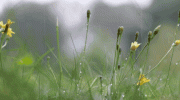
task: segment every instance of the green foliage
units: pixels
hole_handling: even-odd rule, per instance
[[[94,44],[90,46],[90,50],[86,48],[86,45],[88,33],[88,28],[90,17],[90,10],[88,10],[87,28],[86,35],[85,46],[83,52],[79,54],[76,52],[76,57],[72,60],[67,57],[60,54],[60,48],[59,44],[57,50],[58,48],[57,58],[53,48],[49,47],[48,51],[41,55],[34,54],[29,52],[27,48],[22,46],[17,49],[13,49],[9,50],[1,49],[0,54],[1,59],[0,61],[1,65],[0,72],[0,98],[3,100],[70,100],[91,100],[93,99],[102,100],[106,99],[111,100],[140,100],[163,99],[176,99],[180,98],[179,94],[180,92],[180,77],[177,66],[178,66],[179,56],[173,59],[175,53],[174,51],[179,47],[176,45],[170,45],[163,55],[154,56],[152,51],[159,47],[157,43],[152,42],[158,38],[155,37],[162,33],[159,25],[158,28],[155,28],[153,36],[147,35],[149,39],[147,43],[136,44],[132,44],[135,49],[130,48],[128,57],[125,60],[121,58],[122,52],[120,47],[121,43],[122,34],[124,28],[120,27],[118,30],[117,40],[115,41],[111,40],[111,38],[104,34],[99,33],[97,38]],[[102,43],[110,45],[112,41],[115,42],[113,48],[106,48]],[[140,46],[144,46],[140,53],[136,55],[136,50]],[[57,36],[58,38],[58,24],[57,26]],[[55,61],[51,61],[54,56]],[[172,62],[176,59],[176,64]],[[138,40],[138,36],[136,36],[136,41]],[[59,37],[56,42],[59,43]],[[99,42],[99,40],[103,40],[103,42]],[[140,75],[144,76],[139,78]],[[112,54],[109,52],[113,51]],[[104,41],[105,39],[108,41]],[[161,49],[164,47],[160,47]],[[176,32],[177,34],[177,27]],[[176,33],[175,36],[176,39]]]

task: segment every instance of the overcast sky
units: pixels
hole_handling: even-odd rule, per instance
[[[2,12],[5,5],[6,5],[6,6],[10,4],[11,6],[15,6],[18,3],[23,1],[30,2],[35,2],[41,4],[52,3],[50,2],[58,1],[57,5],[61,5],[59,9],[62,14],[63,12],[63,16],[62,16],[65,21],[64,24],[67,25],[65,26],[70,28],[73,27],[75,25],[80,23],[81,21],[81,17],[83,14],[84,9],[88,9],[91,8],[96,1],[104,1],[102,2],[106,3],[111,6],[118,6],[131,3],[134,4],[138,4],[142,9],[146,8],[150,6],[152,2],[152,0],[3,0],[2,2],[1,0],[0,7],[0,13]],[[71,17],[72,16],[74,17]]]
[[[93,6],[97,1],[101,1],[105,3],[110,6],[118,6],[130,4],[138,5],[142,9],[148,8],[152,3],[152,0],[2,0],[0,4],[0,13],[2,12],[5,6],[7,7],[11,7],[15,6],[19,3],[23,1],[24,2],[34,2],[40,4],[44,4],[53,3],[54,6],[57,11],[54,13],[60,12],[62,16],[61,17],[61,23],[63,23],[63,26],[66,27],[67,30],[75,30],[77,25],[78,27],[82,22],[82,18],[86,13],[87,9],[91,9]],[[76,33],[72,34],[73,39],[77,50],[78,51],[80,52],[84,46],[84,37],[86,36],[81,35],[79,36],[78,37]],[[93,42],[93,35],[91,34],[88,35],[88,40],[87,47],[89,43]],[[73,47],[72,42],[70,38],[69,38],[67,43],[72,43],[70,44],[66,44],[69,45],[72,49]],[[66,48],[68,47],[63,47]],[[85,31],[84,29],[83,31]],[[56,2],[57,1],[59,2]]]

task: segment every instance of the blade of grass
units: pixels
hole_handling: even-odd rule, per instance
[[[63,74],[62,71],[62,67],[60,57],[60,53],[59,40],[59,32],[58,21],[58,17],[57,20],[57,24],[56,29],[56,33],[57,37],[56,35],[57,39],[57,43],[58,55],[58,63],[59,61],[58,65],[59,63],[60,73],[60,79],[59,86],[61,89],[61,83]]]

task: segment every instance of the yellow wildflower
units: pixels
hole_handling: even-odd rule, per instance
[[[12,23],[16,23],[14,22],[13,22],[9,19],[8,18],[7,24],[11,25]]]
[[[180,44],[180,40],[176,40],[175,43],[176,46]]]
[[[5,30],[6,25],[5,23],[4,25],[2,20],[0,23],[1,28],[4,28]]]
[[[130,49],[134,51],[135,50],[141,45],[137,43],[139,42],[134,41],[136,42],[132,43],[134,42],[131,43],[131,48]]]
[[[149,82],[150,80],[146,78],[145,77],[143,74],[140,74],[139,79],[139,83],[138,81],[137,85],[143,85],[145,83]]]
[[[10,27],[11,24],[15,22],[12,22],[9,18],[7,21],[7,24],[5,24],[4,25],[2,20],[0,23],[1,28],[4,28],[5,30],[6,26],[7,25],[8,25],[7,28],[8,27],[7,31],[7,35],[10,37],[12,37],[11,33],[12,34],[15,34]],[[4,34],[4,32],[1,33]]]
[[[10,37],[12,37],[11,33],[12,34],[15,34],[10,27],[9,29],[8,27],[7,35]]]

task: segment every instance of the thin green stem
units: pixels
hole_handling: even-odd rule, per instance
[[[155,69],[164,59],[169,53],[172,49],[174,46],[174,42],[171,47],[168,51],[161,59],[155,67],[150,70],[150,71],[145,74],[146,75]]]
[[[53,70],[52,69],[49,63],[49,59],[47,59],[47,63],[48,67],[51,72],[51,73],[53,76],[55,81],[58,88],[59,91],[59,88],[57,80]]]
[[[3,42],[5,37],[5,34],[6,33],[2,34],[0,46],[0,57],[1,69],[3,68],[2,65],[3,67],[2,60],[2,55],[1,54]]]
[[[165,85],[162,95],[163,95],[166,87],[169,76],[170,68],[171,68],[172,60],[174,53],[174,47],[172,53],[172,54],[169,66],[168,73]],[[176,41],[176,35],[178,31],[179,24],[180,20],[178,20],[178,25],[177,23],[175,35],[174,37]]]
[[[85,52],[87,43],[87,39],[89,26],[89,18],[87,18],[87,25],[86,34],[85,43],[84,50],[84,54],[85,56]]]
[[[39,100],[40,98],[40,72],[39,74]]]
[[[163,95],[166,87],[169,76],[170,68],[171,68],[172,60],[174,53],[174,49],[173,47],[172,54],[169,66],[168,73],[165,85],[162,95]]]
[[[148,57],[149,48],[149,44],[146,46],[148,46],[147,49],[147,51],[145,59],[145,63],[142,69],[143,69],[143,73],[144,71],[144,69],[147,63]]]
[[[129,60],[130,62],[132,58],[131,58],[133,53],[131,51],[130,54],[128,58],[128,60],[124,68],[127,68],[127,65],[129,64]],[[130,70],[131,72],[132,67],[125,73],[124,78],[122,75],[122,80],[118,83],[120,83],[124,80],[126,76],[129,72]],[[120,77],[121,77],[121,76],[120,75]]]
[[[62,67],[60,57],[60,53],[59,40],[59,31],[58,22],[58,18],[57,20],[56,32],[57,34],[57,43],[58,55],[58,59],[60,70],[60,77],[59,88],[61,88],[62,80],[63,73],[62,72]]]
[[[135,61],[133,62],[135,63],[142,53],[147,46],[148,44],[147,42],[146,44],[140,52],[137,57]]]
[[[100,77],[100,82],[101,88],[100,92],[102,97],[102,77]]]

